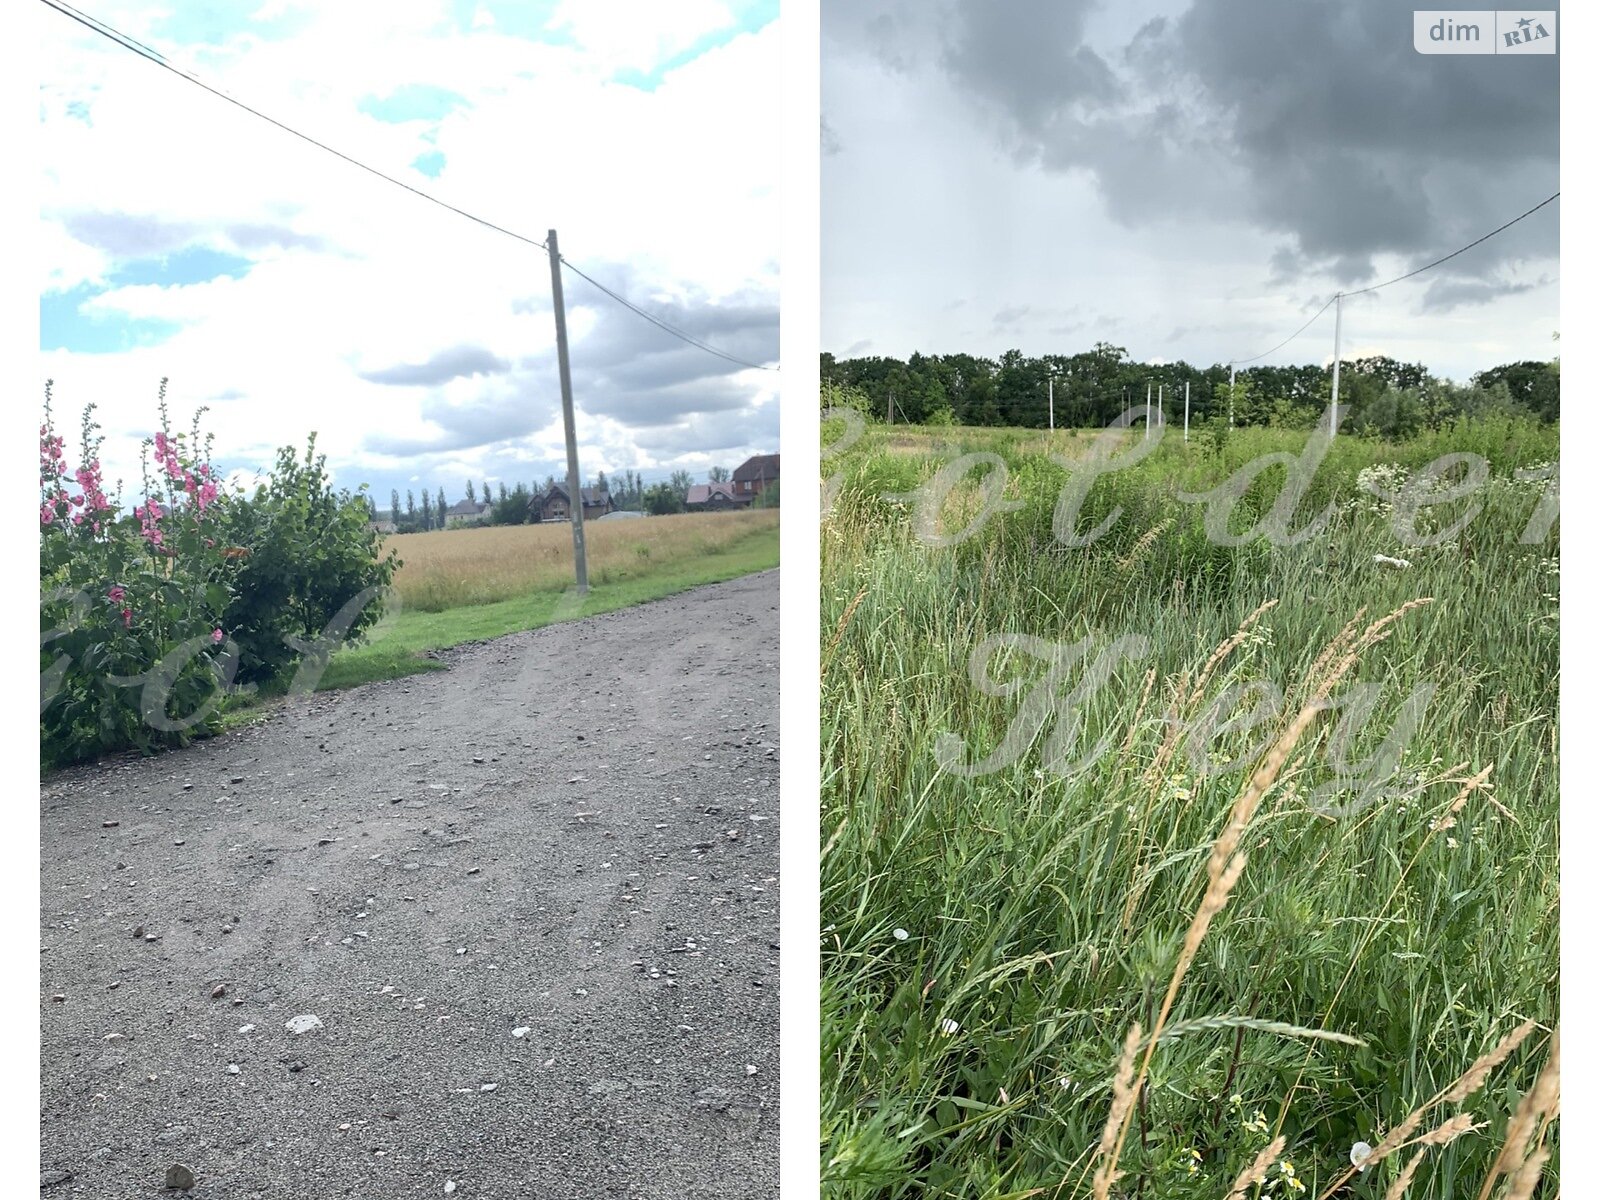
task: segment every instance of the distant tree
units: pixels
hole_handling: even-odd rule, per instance
[[[401,514],[399,494],[398,489],[393,489],[391,495],[391,518],[397,529],[401,520]]]
[[[466,483],[465,492],[466,498],[469,503],[476,503],[476,498],[475,489],[473,481],[469,478]]]
[[[708,473],[708,480],[712,483],[718,483],[727,482],[730,476],[730,472],[727,468],[720,466],[713,466]]]
[[[433,528],[431,495],[425,487],[422,493],[421,514],[422,528],[429,531]]]
[[[526,485],[518,483],[514,491],[508,492],[505,484],[501,482],[499,490],[499,497],[491,511],[490,522],[496,525],[520,525],[528,523],[533,519],[530,509],[532,497]]]
[[[415,498],[412,490],[408,489],[407,494],[407,504],[406,509],[408,522],[414,525],[416,521],[417,510]]]
[[[499,502],[503,502],[507,500],[509,494],[506,482],[502,481],[498,484],[497,498]]]
[[[447,507],[444,490],[441,486],[436,493],[436,515],[437,527],[441,529],[445,528]]]
[[[680,497],[686,498],[688,490],[694,483],[694,477],[689,471],[682,469],[673,471],[669,482],[672,489],[678,493]]]
[[[493,499],[493,495],[487,478],[483,483],[481,495],[483,504],[491,504]]]
[[[645,490],[643,494],[643,502],[644,510],[652,515],[663,515],[685,511],[684,495],[672,483],[659,483]]]
[[[1523,361],[1495,367],[1478,373],[1472,377],[1472,383],[1482,389],[1491,390],[1498,384],[1504,384],[1513,400],[1546,421],[1556,421],[1560,414],[1560,377],[1558,364],[1553,362]]]

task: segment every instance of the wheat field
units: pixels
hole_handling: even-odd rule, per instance
[[[491,603],[541,591],[561,590],[573,580],[573,545],[570,525],[563,523],[457,529],[391,536],[384,540],[383,549],[397,551],[403,563],[394,582],[407,609],[428,612]],[[688,514],[584,523],[590,583],[603,584],[635,578],[673,564],[725,550],[746,539],[776,530],[780,514],[774,509]]]

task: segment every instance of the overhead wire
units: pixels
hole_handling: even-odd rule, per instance
[[[256,117],[342,160],[433,204],[517,241],[548,251],[546,242],[514,231],[443,200],[333,147],[251,106],[170,63],[163,55],[96,17],[75,8],[63,0],[41,0],[47,6],[105,38]],[[705,352],[742,366],[774,372],[778,368],[750,362],[714,347],[657,318],[613,290],[604,286],[562,258],[562,264],[615,301],[669,334]]]
[[[1269,356],[1299,336],[1337,300],[1370,293],[1414,277],[1434,268],[1481,244],[1555,201],[1561,194],[1557,191],[1536,205],[1480,237],[1454,251],[1413,270],[1384,282],[1356,290],[1340,292],[1329,298],[1306,323],[1272,349],[1248,358],[1237,358],[1228,360],[1230,366],[1251,362]]]

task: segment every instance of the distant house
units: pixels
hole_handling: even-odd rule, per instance
[[[746,508],[751,504],[753,497],[739,497],[732,482],[713,482],[715,483],[691,485],[687,491],[686,506],[687,511],[720,511]]]
[[[367,523],[368,529],[373,532],[383,535],[389,535],[396,533],[396,527],[393,521],[387,520],[374,520]]]
[[[462,499],[445,510],[445,522],[447,528],[473,524],[481,524],[488,520],[492,510],[492,504]]]
[[[779,472],[779,454],[752,456],[733,471],[732,479],[735,495],[748,504],[778,482]]]
[[[570,497],[565,485],[557,483],[530,499],[530,517],[536,521],[556,521],[569,520],[571,515]],[[607,490],[586,487],[581,489],[582,503],[582,515],[585,520],[597,519],[617,509]]]

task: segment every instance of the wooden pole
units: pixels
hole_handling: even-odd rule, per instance
[[[577,450],[566,323],[565,319],[560,257],[556,230],[550,229],[547,244],[551,270],[553,307],[555,316],[559,374],[566,442],[569,511],[573,538],[577,592],[583,594],[588,592],[587,568],[583,526],[583,507]]]

